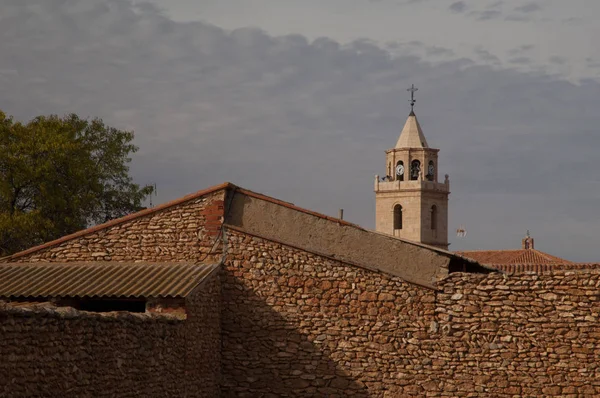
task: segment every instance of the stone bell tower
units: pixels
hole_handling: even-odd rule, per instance
[[[448,250],[448,209],[449,183],[448,175],[446,175],[443,184],[438,182],[438,149],[430,148],[423,133],[414,111],[414,93],[417,89],[413,86],[407,90],[411,92],[411,111],[394,148],[386,150],[386,175],[382,178],[375,176],[376,223],[376,231]]]

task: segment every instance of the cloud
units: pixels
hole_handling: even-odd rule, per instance
[[[529,52],[535,48],[536,47],[532,44],[524,44],[526,45],[521,45],[508,51],[508,54],[512,56],[519,55]]]
[[[430,56],[455,56],[454,51],[451,50],[446,48],[435,46],[431,46],[433,47],[428,47],[426,50],[426,54]]]
[[[531,228],[539,248],[572,260],[597,260],[595,237],[600,234],[600,221],[593,198],[600,196],[600,178],[594,172],[598,144],[596,104],[600,102],[600,84],[590,81],[580,87],[542,74],[523,74],[514,70],[479,66],[467,59],[451,59],[435,64],[398,47],[397,56],[367,39],[343,45],[325,37],[312,41],[298,35],[274,37],[254,27],[228,31],[204,22],[176,23],[154,8],[137,6],[126,0],[29,0],[26,5],[17,0],[0,4],[0,87],[2,109],[23,121],[40,114],[75,112],[84,117],[100,116],[112,126],[135,130],[140,152],[134,157],[132,172],[139,183],[157,182],[159,195],[156,204],[226,180],[333,216],[342,207],[350,220],[371,228],[374,224],[372,175],[384,172],[384,150],[393,145],[409,111],[406,89],[413,83],[418,87],[416,111],[429,143],[440,150],[440,173],[450,175],[452,191],[450,215],[451,229],[465,223],[470,235],[466,241],[453,240],[452,249],[503,248],[518,247],[524,231]],[[484,48],[475,51],[476,57],[494,59]]]
[[[558,56],[552,56],[549,58],[549,62],[559,65],[565,65],[567,62],[568,61],[566,57]]]
[[[449,7],[450,10],[457,13],[461,13],[465,11],[467,7],[466,3],[463,1],[459,1],[452,3]]]
[[[528,22],[533,20],[533,14],[538,11],[542,11],[542,7],[538,3],[530,2],[521,6],[515,7],[512,14],[507,15],[504,19],[508,21],[521,22]]]
[[[499,58],[488,51],[481,48],[476,48],[474,51],[477,56],[482,60],[487,63],[495,64],[499,65],[501,63]]]
[[[593,59],[588,57],[587,59],[586,57],[586,65],[591,68],[600,68],[600,61],[596,60]]]
[[[518,57],[510,58],[508,61],[509,63],[521,65],[526,65],[531,63],[532,62],[530,58],[528,57],[520,56],[522,57]]]
[[[539,4],[534,2],[531,2],[518,7],[517,6],[514,10],[517,12],[524,13],[530,13],[541,10],[542,8]]]
[[[491,10],[486,10],[479,12],[475,12],[474,14],[478,20],[484,21],[489,20],[496,19],[502,16],[502,15],[501,11],[490,9]]]

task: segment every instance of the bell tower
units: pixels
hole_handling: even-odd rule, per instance
[[[401,132],[395,147],[386,151],[386,175],[382,178],[375,176],[376,223],[376,231],[448,250],[448,209],[449,183],[448,175],[446,175],[443,183],[438,182],[438,149],[430,148],[423,133],[414,111],[414,94],[417,89],[413,86],[407,90],[411,92],[411,111]]]

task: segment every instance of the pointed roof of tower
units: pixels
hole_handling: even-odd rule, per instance
[[[395,148],[428,148],[428,145],[414,111],[411,111],[403,128],[396,145]]]

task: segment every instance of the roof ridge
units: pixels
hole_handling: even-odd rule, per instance
[[[371,266],[365,263],[342,258],[338,257],[334,254],[328,254],[315,249],[284,241],[276,238],[268,237],[256,232],[247,230],[237,226],[229,224],[224,224],[224,227],[238,232],[246,234],[268,241],[311,253],[315,255],[321,256],[333,261],[351,265],[374,272],[395,276],[408,283],[420,286],[434,291],[437,288],[414,281],[410,278],[403,277],[392,273],[390,271]],[[367,231],[371,233],[375,231]],[[408,243],[414,243],[409,241]]]
[[[571,261],[552,255],[548,253],[542,252],[536,249],[534,249],[534,250],[550,260],[555,261],[570,263],[572,263]]]
[[[345,220],[330,216],[320,213],[304,208],[298,206],[290,202],[285,201],[266,195],[259,193],[240,187],[236,187],[237,191],[243,194],[259,199],[263,200],[289,208],[295,210],[308,214],[331,221],[337,222],[341,224],[356,227],[360,229],[365,230],[365,228],[353,223],[351,223]]]
[[[526,249],[497,249],[489,250],[483,249],[480,249],[476,250],[470,250],[456,251],[453,253],[458,253],[477,252],[511,252],[524,250]]]
[[[105,223],[93,226],[45,243],[33,247],[4,257],[0,257],[0,263],[6,262],[59,244],[75,238],[80,237],[92,233],[129,221],[157,212],[161,211],[211,193],[228,188],[239,188],[230,182],[224,182],[224,183],[210,187],[206,189],[198,191],[170,201],[155,207],[142,210],[116,219],[111,220]]]

